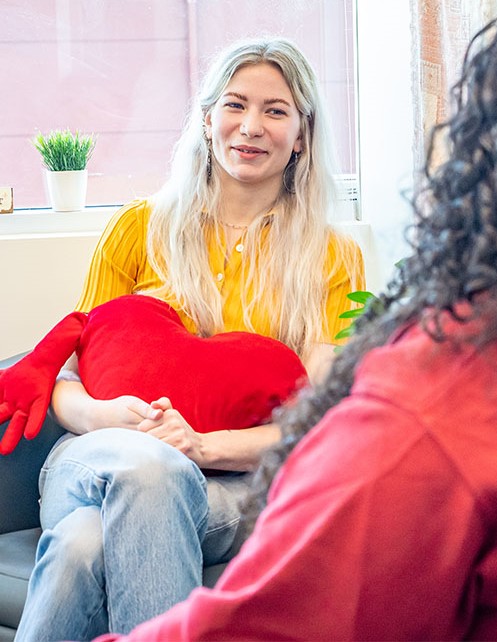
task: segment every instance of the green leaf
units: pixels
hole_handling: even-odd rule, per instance
[[[360,308],[358,308],[351,310],[349,310],[341,314],[340,314],[338,318],[343,319],[351,318],[355,318],[362,315],[364,312],[364,307]]]
[[[375,298],[374,294],[368,291],[355,291],[347,295],[347,298],[352,301],[357,303],[364,304],[371,298]]]
[[[348,338],[352,335],[353,331],[353,326],[351,325],[343,329],[335,335],[334,340],[339,340]]]
[[[356,322],[357,318],[363,315],[368,306],[368,304],[373,305],[379,300],[372,292],[366,291],[355,291],[347,295],[347,298],[355,303],[362,304],[362,307],[355,308],[344,312],[339,315],[338,319],[352,319],[352,320],[349,326],[341,330],[334,338],[335,340],[346,339],[353,335],[356,329]]]

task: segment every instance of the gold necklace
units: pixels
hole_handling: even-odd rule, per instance
[[[250,224],[244,224],[244,225],[232,223],[220,219],[219,222],[223,225],[230,228],[237,230],[244,230],[248,229],[249,225]],[[274,206],[274,202],[269,209],[264,213],[264,211],[258,214],[254,219],[259,217],[260,216],[266,216],[273,210]]]
[[[224,221],[220,220],[221,224],[230,228],[238,230],[246,230],[248,227],[248,225],[242,225],[231,223]]]

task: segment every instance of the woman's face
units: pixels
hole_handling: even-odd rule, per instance
[[[279,69],[272,64],[262,63],[247,65],[239,69],[233,76],[221,96],[205,119],[206,133],[211,140],[214,158],[220,169],[221,181],[233,180],[259,187],[263,185],[280,190],[284,170],[293,152],[301,152],[300,127],[300,118],[289,87]]]

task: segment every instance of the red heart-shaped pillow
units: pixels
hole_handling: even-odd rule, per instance
[[[109,399],[126,394],[135,395],[149,402],[165,395],[195,430],[202,432],[225,429],[243,428],[261,424],[269,420],[273,409],[289,399],[298,388],[307,383],[306,371],[297,355],[283,343],[268,337],[246,332],[228,332],[204,338],[193,335],[186,330],[174,309],[164,302],[149,296],[125,295],[101,305],[90,312],[77,349],[81,379],[89,393],[96,398]]]

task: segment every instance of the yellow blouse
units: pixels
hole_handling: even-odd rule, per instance
[[[75,309],[82,311],[88,311],[100,304],[124,294],[150,290],[160,287],[161,282],[149,263],[146,250],[146,234],[152,205],[146,200],[136,200],[118,210],[109,222],[96,247],[85,282],[82,294]],[[227,261],[223,250],[213,234],[208,237],[210,265],[215,279],[223,296],[224,331],[248,330],[244,323],[241,302],[243,244],[238,244]],[[337,271],[329,290],[327,301],[327,322],[323,332],[323,342],[332,343],[335,335],[351,321],[337,319],[340,313],[351,308],[351,303],[345,296],[352,291],[351,284],[343,264]],[[271,337],[269,313],[261,310],[251,318],[256,333]],[[359,274],[355,289],[364,289],[363,263],[359,248],[352,240],[347,240],[355,248]],[[169,304],[176,309],[187,329],[192,332],[196,331],[193,321],[179,308],[175,300],[167,300]],[[337,237],[330,235],[328,265],[334,265],[337,259]]]

